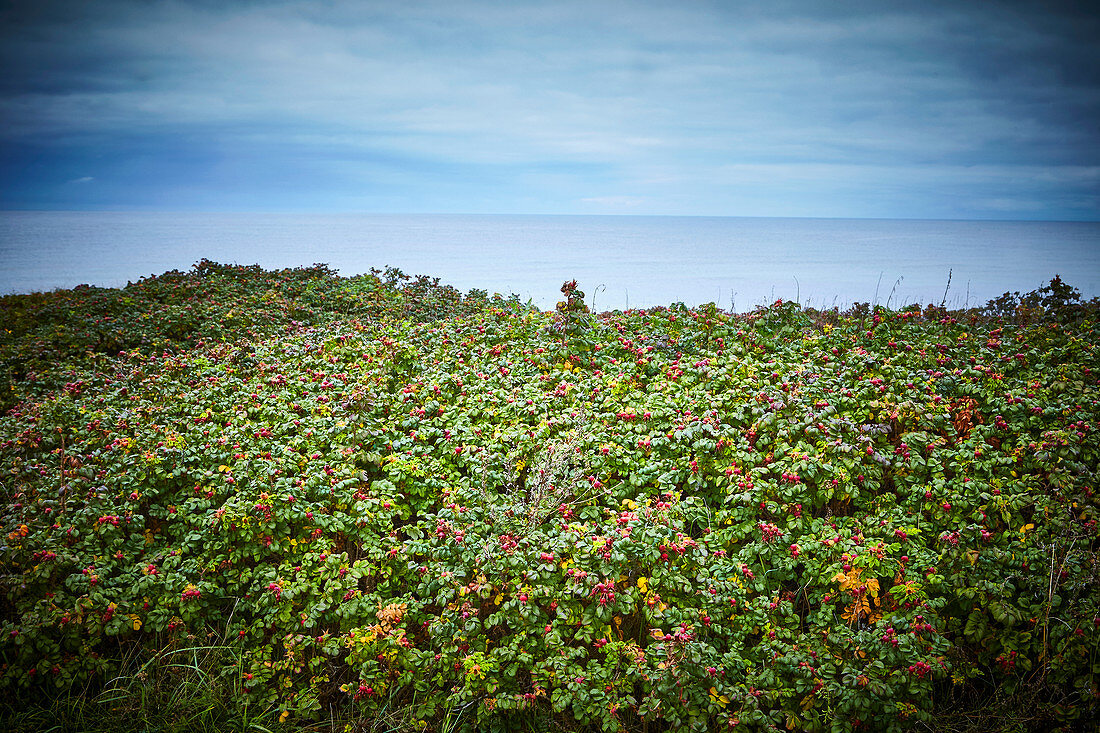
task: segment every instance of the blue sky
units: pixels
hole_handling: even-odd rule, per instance
[[[0,0],[0,209],[317,211],[1043,219],[1100,220],[1100,27],[1096,4],[1036,2],[618,2],[425,2],[210,0]]]

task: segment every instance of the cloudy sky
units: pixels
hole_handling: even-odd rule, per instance
[[[1100,220],[1100,12],[1095,3],[920,2],[624,0],[545,1],[199,0],[0,0],[0,209],[224,210],[1049,219]]]

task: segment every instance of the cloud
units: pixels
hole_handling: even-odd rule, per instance
[[[543,211],[588,210],[619,194],[583,196],[577,192],[626,190],[659,213],[751,214],[786,210],[838,215],[948,214],[961,208],[937,193],[935,170],[968,189],[972,201],[1051,201],[1047,216],[1097,217],[1100,180],[1067,171],[1100,166],[1100,130],[1081,121],[1100,118],[1100,81],[1091,58],[1099,21],[1066,5],[1032,10],[1026,4],[779,3],[765,7],[749,3],[566,2],[271,2],[42,2],[4,5],[0,22],[0,146],[17,151],[48,148],[67,181],[100,150],[111,150],[123,206],[127,195],[188,203],[172,194],[225,185],[224,197],[294,199],[271,181],[298,180],[312,198],[367,204],[387,182],[404,192],[384,205],[509,211],[533,204]],[[4,204],[52,195],[18,153],[0,167]],[[962,171],[973,166],[1018,168],[1015,190],[1005,177],[973,178]],[[755,177],[757,191],[740,191],[736,174]],[[1047,180],[1030,177],[1035,166],[1045,167]],[[884,190],[909,197],[891,201]]]
[[[93,182],[95,177],[87,176],[77,178],[71,179],[67,183],[76,184],[85,184]]]
[[[587,197],[580,199],[582,204],[592,205],[601,209],[619,210],[620,209],[631,209],[636,208],[646,203],[646,199],[635,196],[617,195],[619,196],[607,196]]]

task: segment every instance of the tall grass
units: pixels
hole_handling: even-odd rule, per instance
[[[437,727],[428,726],[414,715],[421,701],[403,704],[392,695],[389,703],[368,716],[361,715],[354,705],[333,706],[314,722],[285,716],[275,703],[261,709],[249,704],[243,693],[239,653],[213,633],[203,644],[198,637],[188,638],[189,645],[166,647],[140,660],[135,653],[124,660],[121,672],[99,688],[88,687],[59,690],[53,696],[45,696],[39,691],[21,691],[13,697],[0,700],[0,730],[10,733],[207,733],[231,731],[239,733],[288,733],[292,731],[319,733],[450,733],[465,728],[471,721],[467,704],[444,713]],[[528,731],[561,730],[563,721],[553,721],[544,714],[519,714],[509,721],[507,730]]]
[[[54,697],[45,697],[39,692],[24,692],[0,703],[0,727],[13,732],[32,731],[43,733],[86,731],[90,733],[120,733],[124,731],[204,732],[233,730],[272,733],[285,728],[279,724],[280,711],[272,706],[265,709],[250,707],[242,694],[239,661],[233,648],[220,643],[200,643],[199,638],[190,638],[190,645],[165,648],[142,659],[133,654],[123,662],[120,673],[97,689],[61,690]],[[330,730],[328,724],[314,730]],[[293,729],[302,730],[299,723]]]

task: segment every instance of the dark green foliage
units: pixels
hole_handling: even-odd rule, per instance
[[[211,689],[239,706],[235,720],[324,722],[336,717],[407,729],[495,728],[888,730],[1077,725],[1096,715],[1100,602],[1096,563],[1098,506],[1097,310],[1057,280],[1038,293],[1025,318],[931,307],[820,312],[781,302],[736,316],[706,305],[593,315],[572,282],[555,314],[391,270],[342,279],[322,266],[274,273],[202,262],[190,274],[171,273],[116,291],[84,289],[4,300],[16,326],[3,345],[14,405],[0,420],[0,485],[6,508],[0,541],[0,684],[17,696],[107,690],[187,648],[217,649]]]

